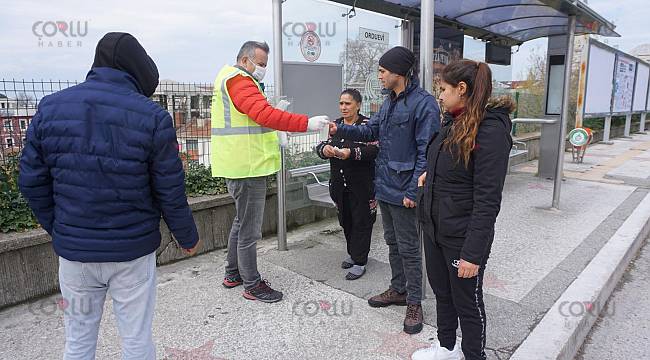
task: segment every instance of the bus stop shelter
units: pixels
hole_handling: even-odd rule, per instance
[[[420,76],[423,88],[433,94],[434,68],[434,38],[435,26],[440,24],[461,31],[466,35],[495,46],[507,49],[538,38],[549,38],[545,99],[547,119],[543,119],[550,129],[546,134],[542,133],[542,153],[546,144],[554,158],[554,184],[552,208],[558,209],[563,168],[566,127],[568,122],[570,77],[574,48],[574,36],[584,34],[595,34],[608,37],[619,36],[615,31],[615,26],[579,0],[364,0],[332,0],[332,2],[395,17],[402,19],[402,44],[420,54]],[[285,197],[286,173],[283,166],[278,176],[278,248],[286,251],[286,201]],[[283,63],[282,38],[282,0],[273,0],[273,26],[274,64]],[[282,87],[283,68],[277,64],[274,68],[275,96],[283,95]],[[413,35],[415,27],[419,27],[419,42]],[[557,108],[558,112],[550,111],[551,107]]]

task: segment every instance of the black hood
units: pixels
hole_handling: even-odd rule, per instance
[[[511,97],[507,96],[499,96],[501,97],[491,98],[486,107],[486,113],[484,121],[488,120],[501,122],[510,133],[512,127],[512,123],[510,118],[510,114],[515,110],[517,106],[515,102]]]
[[[94,62],[91,68],[104,67],[111,68],[125,72],[132,76],[136,80],[139,92],[148,97],[152,96],[159,82],[159,74],[156,66],[154,62],[148,55],[145,50],[133,36],[127,33],[115,32],[111,32],[106,34],[99,42],[96,48]]]

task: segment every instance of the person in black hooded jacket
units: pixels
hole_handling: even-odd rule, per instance
[[[494,237],[494,226],[499,211],[510,151],[512,146],[510,114],[515,106],[509,98],[490,99],[492,88],[491,72],[487,64],[463,59],[450,64],[442,71],[440,100],[446,111],[441,130],[429,143],[427,151],[427,171],[419,178],[418,217],[421,238],[424,244],[428,280],[436,296],[438,340],[432,347],[417,351],[411,356],[414,360],[437,359],[462,359],[461,351],[456,344],[456,332],[459,320],[462,333],[462,352],[467,360],[485,359],[486,321],[482,287],[484,271]]]
[[[27,132],[27,140],[21,156],[19,181],[20,189],[43,228],[51,235],[54,249],[59,258],[59,282],[65,308],[63,316],[65,327],[65,359],[94,359],[104,303],[107,296],[111,297],[122,346],[122,359],[155,360],[156,352],[152,331],[156,294],[156,250],[161,244],[160,224],[162,216],[180,248],[190,255],[199,250],[199,236],[186,198],[182,163],[178,155],[178,142],[170,114],[150,99],[158,84],[159,76],[156,65],[136,39],[128,33],[110,32],[98,42],[92,67],[83,83],[57,92],[42,99]]]

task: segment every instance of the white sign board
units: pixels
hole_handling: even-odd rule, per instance
[[[635,88],[634,95],[634,100],[633,111],[646,111],[646,103],[648,92],[648,84],[650,77],[650,68],[647,64],[638,63],[638,65]]]
[[[549,68],[549,80],[548,89],[555,89],[549,92],[547,104],[546,115],[560,115],[562,108],[563,89],[564,77],[564,65],[551,65]]]
[[[607,114],[611,112],[611,101],[613,90],[613,80],[616,55],[613,51],[599,47],[594,44],[590,44],[589,57],[587,75],[588,73],[585,101],[585,114]]]
[[[388,45],[389,43],[389,33],[360,27],[358,36],[359,40],[369,42]]]
[[[617,57],[616,66],[614,92],[613,112],[628,112],[632,110],[632,104],[634,96],[634,83],[636,71],[636,60],[620,55]]]

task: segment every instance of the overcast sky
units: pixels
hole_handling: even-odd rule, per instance
[[[128,31],[138,38],[158,65],[162,79],[198,82],[212,82],[219,68],[226,63],[232,63],[241,42],[251,39],[265,40],[272,44],[271,20],[271,0],[241,0],[236,2],[224,0],[196,0],[185,2],[174,0],[111,0],[110,5],[94,0],[24,1],[0,0],[1,7],[0,18],[3,34],[0,40],[0,78],[72,80],[82,80],[92,63],[95,44],[107,31]],[[347,8],[315,0],[289,0],[284,3],[284,22],[301,23],[309,22],[320,23],[323,45],[320,62],[337,62],[339,53],[343,51],[346,38],[356,38],[359,26],[387,32],[390,45],[398,45],[399,31],[396,19],[357,10],[357,17],[350,20],[340,16]],[[589,5],[602,15],[616,23],[623,38],[609,40],[610,45],[618,45],[627,52],[637,45],[650,41],[650,32],[645,24],[650,18],[649,0],[590,0]],[[546,49],[546,40],[537,40],[523,46],[513,58],[513,67],[497,71],[499,78],[518,78],[525,68],[530,51],[535,48]],[[59,33],[53,37],[44,36],[40,39],[33,33],[52,32],[53,28],[43,25],[49,21],[64,21],[76,35],[83,30],[87,21],[87,36],[66,39]],[[285,38],[285,61],[299,61],[301,57],[298,37]],[[482,45],[467,41],[465,54],[471,57],[480,57]],[[69,44],[65,42],[58,48],[58,41],[72,39]],[[79,23],[83,29],[77,29]]]

